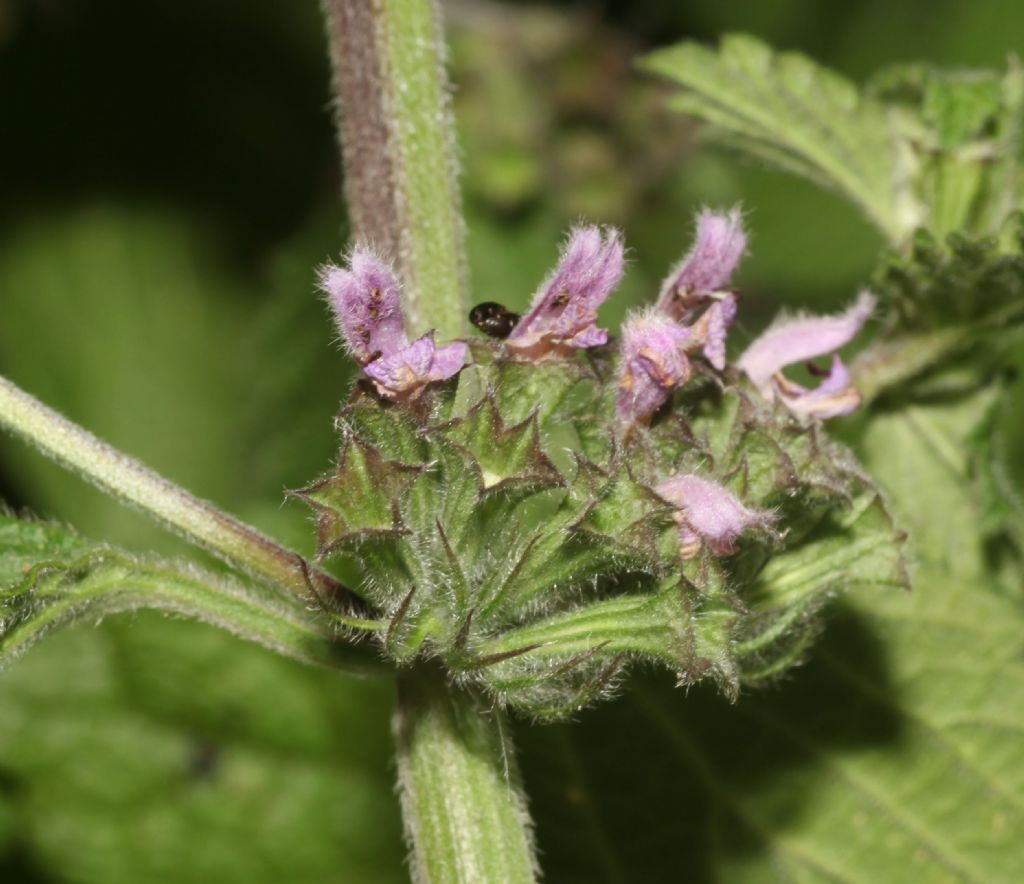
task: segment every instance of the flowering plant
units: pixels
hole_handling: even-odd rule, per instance
[[[719,141],[838,191],[862,210],[888,242],[876,274],[846,309],[829,315],[784,314],[750,340],[738,341],[747,303],[733,281],[756,227],[736,208],[698,213],[691,247],[619,329],[604,327],[598,314],[626,273],[625,235],[612,227],[577,225],[522,316],[489,301],[470,309],[445,77],[434,4],[420,0],[374,5],[330,0],[328,18],[354,242],[339,263],[320,267],[318,283],[358,377],[335,418],[340,453],[327,474],[292,492],[316,517],[316,556],[305,557],[123,455],[5,380],[0,380],[0,424],[225,562],[229,571],[130,553],[58,525],[5,513],[0,519],[0,660],[7,662],[59,625],[145,607],[202,620],[302,663],[397,684],[393,729],[402,815],[416,881],[532,881],[544,866],[560,877],[677,879],[680,866],[655,829],[704,831],[685,846],[686,863],[707,852],[723,877],[745,881],[751,831],[776,873],[875,880],[877,867],[897,881],[912,867],[935,879],[1012,880],[1021,800],[1016,769],[1021,706],[1012,690],[988,690],[1019,678],[1020,507],[994,432],[1013,389],[1013,346],[1024,312],[1024,238],[1020,210],[1024,80],[1015,63],[1002,75],[897,68],[861,90],[806,60],[736,36],[714,51],[688,43],[652,54],[643,65],[677,85],[676,108],[706,122]],[[830,770],[804,790],[809,811],[796,807],[787,766],[794,754]],[[587,727],[595,737],[552,778],[538,774],[554,740],[570,746]],[[699,691],[662,691],[646,673],[667,671],[676,689],[706,682],[736,706],[730,718]],[[816,661],[770,696],[758,690],[806,660]],[[577,856],[576,831],[596,830],[594,855]],[[656,738],[673,747],[667,766],[645,758]],[[814,644],[825,623],[840,627],[839,644]],[[600,831],[605,807],[631,839]],[[984,654],[960,632],[997,637]],[[936,774],[935,751],[959,776]],[[727,747],[739,735],[750,763]],[[513,743],[527,748],[523,773]],[[555,834],[570,819],[574,838]]]
[[[337,468],[300,493],[318,512],[320,556],[342,559],[365,574],[359,593],[380,613],[372,619],[335,615],[349,630],[371,632],[396,664],[437,658],[457,684],[475,685],[499,702],[538,718],[562,717],[615,690],[630,662],[667,664],[682,685],[713,676],[729,694],[779,671],[799,657],[825,598],[857,583],[905,584],[900,538],[881,496],[848,452],[824,434],[819,419],[850,412],[860,400],[838,355],[827,378],[813,391],[784,380],[780,367],[835,351],[853,338],[872,310],[870,295],[841,316],[782,320],[751,344],[733,367],[726,362],[726,333],[737,313],[737,296],[726,287],[746,244],[738,212],[700,214],[694,247],[664,283],[657,304],[627,319],[619,347],[596,324],[598,307],[614,291],[624,271],[624,249],[618,232],[577,227],[528,310],[501,339],[435,345],[430,332],[409,345],[403,329],[399,282],[385,262],[358,246],[343,267],[325,267],[320,280],[343,340],[371,384],[358,386],[337,420],[343,443]],[[795,593],[776,590],[812,556],[821,570]]]

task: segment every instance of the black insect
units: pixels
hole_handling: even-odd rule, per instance
[[[506,339],[520,319],[519,315],[509,310],[499,303],[493,302],[485,302],[475,306],[469,313],[469,320],[475,327],[488,336],[499,339]]]

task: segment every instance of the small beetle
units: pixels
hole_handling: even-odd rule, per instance
[[[520,315],[509,310],[501,304],[494,302],[484,302],[474,307],[469,314],[469,320],[475,327],[488,336],[499,339],[506,339],[520,319]]]

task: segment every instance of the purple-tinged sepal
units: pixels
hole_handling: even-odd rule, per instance
[[[521,358],[534,361],[553,356],[567,356],[575,349],[601,346],[608,341],[607,331],[596,326],[597,309],[615,288],[621,278],[624,266],[624,249],[617,230],[587,226],[574,229],[569,236],[556,268],[538,289],[530,310],[516,325],[506,340],[507,346]]]
[[[748,508],[732,492],[715,482],[692,474],[683,474],[672,477],[656,486],[657,494],[677,508],[676,520],[680,527],[680,551],[683,558],[692,558],[704,545],[715,555],[728,555],[734,552],[737,539],[751,528],[771,529],[775,516],[770,512]]]
[[[675,390],[687,381],[691,373],[691,366],[685,349],[692,339],[691,330],[654,311],[648,311],[630,318],[623,328],[621,365],[619,375],[616,405],[619,420],[626,424],[646,423],[654,412],[663,405]]]
[[[696,237],[692,248],[673,269],[663,283],[657,303],[658,310],[677,320],[687,320],[694,310],[716,296],[727,292],[732,274],[745,252],[747,243],[738,207],[727,213],[716,213],[706,209],[698,215]]]
[[[787,366],[834,353],[853,339],[870,316],[875,306],[875,296],[863,291],[855,303],[843,313],[830,316],[801,316],[778,320],[753,342],[738,360],[737,365],[748,377],[766,399],[782,401],[793,413],[805,417],[827,418],[848,414],[860,404],[860,395],[852,386],[848,372],[837,356],[826,378],[816,389],[810,390],[786,378],[781,372]]]

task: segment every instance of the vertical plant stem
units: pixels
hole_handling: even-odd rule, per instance
[[[467,306],[463,223],[457,186],[453,128],[445,69],[444,46],[436,0],[322,0],[327,20],[349,212],[357,235],[396,262],[405,288],[405,305],[412,335],[434,327],[443,338],[464,334]],[[415,881],[436,884],[452,882],[532,882],[537,876],[529,817],[500,711],[484,711],[472,694],[449,688],[438,673],[417,671],[402,677],[394,723],[402,806]]]
[[[0,426],[13,432],[35,446],[43,453],[79,474],[102,490],[148,514],[197,545],[210,551],[239,568],[307,600],[312,596],[324,595],[355,613],[366,611],[365,603],[327,574],[309,566],[302,557],[207,502],[198,498],[102,441],[89,432],[48,407],[6,379],[0,376]]]
[[[395,262],[404,284],[406,312],[412,335],[434,327],[442,338],[464,334],[467,303],[464,229],[457,180],[457,166],[440,19],[435,0],[322,0],[327,22],[338,115],[338,130],[345,172],[345,193],[356,236]]]
[[[502,713],[496,709],[484,709],[474,695],[449,688],[437,672],[419,672],[402,677],[393,728],[398,754],[399,786],[407,837],[412,848],[412,873],[415,884],[480,884],[485,881],[512,884],[535,881],[538,874],[527,808]]]

